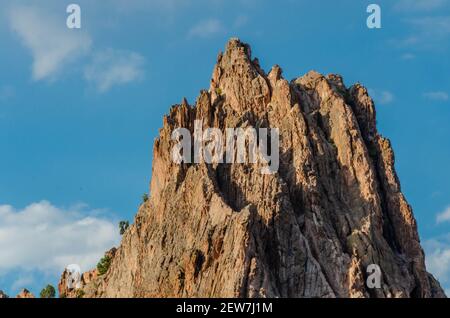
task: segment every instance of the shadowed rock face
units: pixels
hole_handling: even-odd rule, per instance
[[[140,207],[133,225],[127,230],[106,274],[83,284],[86,297],[444,297],[443,291],[436,280],[427,272],[413,214],[401,191],[394,165],[394,155],[389,141],[377,133],[374,103],[359,83],[347,89],[339,75],[322,75],[313,71],[290,82],[282,78],[282,70],[276,65],[267,75],[260,67],[257,59],[252,59],[250,46],[232,38],[223,54],[219,54],[208,91],[202,91],[195,105],[191,106],[186,102],[172,107],[154,144],[154,152],[150,199]],[[202,120],[204,127],[216,127],[224,131],[228,127],[263,127],[278,128],[280,135],[280,166],[277,174],[260,174],[261,164],[175,164],[171,159],[173,130],[182,127],[194,131],[194,120]],[[376,263],[381,269],[381,289],[371,289],[366,286],[367,267]]]

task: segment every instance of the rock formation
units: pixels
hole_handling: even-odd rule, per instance
[[[30,291],[26,289],[22,289],[22,291],[15,297],[18,298],[35,298],[35,297]]]
[[[63,273],[59,282],[58,286],[59,298],[81,298],[85,296],[86,291],[90,294],[96,291],[91,289],[96,287],[96,282],[99,278],[100,275],[97,269],[92,270],[81,274],[79,281],[75,281],[67,269]],[[105,253],[105,257],[111,260],[115,257],[116,248],[113,248]],[[68,283],[71,279],[71,284]]]
[[[9,297],[9,296],[5,294],[1,289],[0,292],[0,299],[10,298]]]
[[[283,78],[281,68],[275,65],[267,75],[261,68],[257,59],[252,59],[250,46],[232,38],[223,53],[219,54],[208,92],[203,90],[193,106],[185,100],[171,109],[154,144],[150,198],[140,207],[133,224],[127,230],[106,274],[93,278],[82,287],[85,297],[445,297],[440,285],[426,270],[416,224],[411,208],[403,196],[394,166],[394,155],[390,142],[377,132],[375,107],[365,88],[359,84],[347,88],[339,75],[322,75],[313,71],[289,82]],[[280,139],[280,165],[277,174],[260,174],[260,164],[175,164],[170,156],[175,142],[170,136],[175,128],[184,127],[193,132],[195,119],[202,120],[204,127],[215,127],[224,131],[228,127],[257,127],[278,128]],[[369,288],[366,282],[368,275],[367,269],[373,263],[381,269],[381,288]],[[60,290],[65,287],[63,274]]]

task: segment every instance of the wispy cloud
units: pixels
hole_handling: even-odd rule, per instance
[[[411,60],[415,59],[416,56],[414,54],[410,53],[406,53],[401,55],[401,59],[406,60]]]
[[[14,6],[9,13],[9,21],[11,29],[18,34],[23,43],[31,52],[33,58],[32,71],[32,76],[33,80],[54,79],[61,71],[64,65],[87,53],[89,50],[92,42],[89,35],[79,30],[70,30],[66,28],[64,20],[59,20],[50,14],[35,7],[23,6]]]
[[[449,0],[399,0],[394,7],[396,10],[401,11],[411,12],[412,11],[430,11],[442,8],[448,4],[449,4]]]
[[[427,270],[433,274],[438,280],[446,291],[446,294],[449,295],[450,287],[450,235],[448,234],[440,237],[427,240],[423,244],[426,256],[426,262]]]
[[[445,222],[450,221],[450,206],[443,211],[437,215],[436,220],[437,223],[441,223]]]
[[[86,270],[94,266],[103,253],[119,242],[119,235],[116,225],[109,220],[94,216],[94,211],[82,211],[78,206],[69,209],[59,208],[46,201],[41,201],[30,205],[20,210],[16,209],[9,205],[0,205],[0,267],[0,273],[20,269],[26,272],[35,270],[60,272],[69,264],[76,263]]]
[[[442,35],[446,36],[450,34],[450,16],[429,16],[425,17],[410,19],[406,21],[417,29],[417,30],[422,32],[423,34]]]
[[[33,58],[32,69],[32,78],[36,81],[45,79],[54,80],[61,74],[68,63],[73,62],[82,56],[91,56],[91,64],[83,66],[80,62],[81,67],[84,71],[84,79],[95,85],[99,92],[105,92],[114,86],[128,83],[143,78],[144,58],[137,53],[110,49],[99,51],[91,49],[93,41],[88,34],[80,30],[66,28],[65,19],[59,19],[50,14],[35,7],[19,6],[14,6],[9,13],[10,28],[17,33],[25,46],[29,49]],[[2,95],[0,90],[0,101]]]
[[[441,91],[434,91],[432,92],[427,92],[423,94],[423,97],[430,100],[437,101],[448,101],[449,99],[449,95],[447,92]]]
[[[94,54],[91,64],[86,67],[84,74],[87,81],[92,83],[95,85],[99,92],[106,92],[114,86],[129,83],[144,78],[144,71],[145,59],[139,53],[109,49]]]
[[[249,19],[249,17],[245,15],[238,15],[234,21],[233,26],[236,29],[242,28],[243,27],[248,23]]]
[[[196,38],[194,37],[203,38],[208,38],[212,36],[220,34],[225,32],[225,28],[221,21],[217,19],[206,19],[208,20],[201,21],[192,27],[188,32],[187,37],[190,38]]]
[[[393,93],[389,91],[385,90],[381,90],[369,89],[369,93],[375,102],[381,104],[381,105],[385,105],[389,104],[393,102],[395,98]]]
[[[398,48],[403,48],[425,50],[435,50],[445,47],[450,37],[450,16],[417,16],[412,18],[408,18],[404,20],[408,27],[413,33],[405,36],[404,38],[392,40],[391,43]]]

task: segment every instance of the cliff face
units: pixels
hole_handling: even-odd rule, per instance
[[[140,207],[134,222],[126,232],[106,274],[95,278],[83,285],[84,297],[444,297],[438,282],[426,271],[414,216],[402,193],[394,167],[394,155],[389,141],[377,133],[374,105],[365,88],[358,84],[347,89],[339,75],[324,76],[313,71],[290,82],[283,79],[281,70],[277,65],[266,75],[257,60],[251,58],[251,47],[233,38],[218,59],[208,91],[202,91],[193,107],[185,101],[171,109],[155,142],[150,199]],[[194,133],[194,120],[201,120],[204,127],[216,127],[224,132],[227,127],[256,127],[279,128],[279,170],[273,174],[261,174],[263,163],[253,164],[175,164],[172,159],[172,149],[176,142],[171,139],[172,130],[183,127]],[[377,264],[382,271],[380,288],[369,288],[366,283],[369,264]],[[64,276],[59,291],[65,293]]]

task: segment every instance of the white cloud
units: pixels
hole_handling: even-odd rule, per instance
[[[427,92],[423,94],[424,97],[431,100],[440,101],[445,101],[449,100],[449,94],[443,91],[435,91],[431,92]]]
[[[0,205],[0,273],[7,273],[11,271],[20,269],[25,273],[36,270],[59,273],[68,265],[73,263],[81,265],[82,270],[87,270],[95,266],[101,256],[109,249],[119,242],[119,234],[115,222],[94,216],[92,211],[83,211],[76,207],[68,209],[59,208],[46,201],[31,204],[21,210],[17,210],[8,205]],[[20,277],[17,284],[21,284]]]
[[[395,6],[395,9],[402,11],[408,12],[411,11],[430,11],[442,8],[447,4],[450,2],[447,0],[399,0]]]
[[[388,91],[382,91],[379,100],[381,104],[387,104],[391,103],[394,99],[394,97],[392,93]]]
[[[391,39],[389,42],[395,47],[400,48],[406,48],[409,50],[424,50],[441,51],[448,48],[448,40],[450,37],[450,15],[430,16],[416,15],[403,20],[406,25],[407,30],[412,33],[407,34],[402,38]]]
[[[11,29],[17,33],[25,46],[30,50],[33,58],[32,73],[33,80],[53,79],[60,73],[64,65],[74,60],[89,51],[92,41],[88,35],[79,30],[71,30],[66,27],[64,14],[60,20],[53,16],[34,7],[18,6],[12,8],[9,14],[9,20]]]
[[[421,42],[421,39],[417,36],[413,35],[400,39],[390,40],[390,43],[393,45],[398,48],[402,48],[415,46]]]
[[[441,223],[445,222],[450,221],[450,206],[449,206],[442,212],[437,215],[436,220],[437,223]]]
[[[424,242],[423,246],[426,254],[426,262],[427,270],[433,274],[438,280],[445,291],[446,295],[450,295],[450,234],[446,234],[446,235],[430,239]],[[438,224],[450,221],[450,206],[436,216],[436,221]]]
[[[416,17],[405,20],[405,21],[410,29],[411,27],[414,33],[401,40],[396,41],[395,45],[398,47],[408,47],[418,49],[437,50],[442,50],[446,45],[450,36],[450,16],[426,16],[424,17]]]
[[[244,15],[239,15],[235,20],[233,24],[234,28],[236,28],[238,29],[245,26],[248,22],[249,20],[248,16]]]
[[[375,102],[380,104],[385,105],[392,103],[394,100],[394,95],[390,91],[384,90],[379,90],[369,89],[369,93],[374,100]]]
[[[33,58],[32,77],[35,81],[46,79],[55,80],[67,64],[76,60],[82,56],[90,55],[92,59],[91,63],[84,67],[84,78],[89,82],[94,84],[100,92],[107,92],[112,86],[128,83],[143,78],[143,72],[144,58],[137,53],[110,49],[96,52],[91,52],[92,41],[89,35],[81,30],[66,28],[65,13],[59,19],[48,13],[34,7],[16,6],[10,10],[9,19],[11,29],[17,33],[25,46],[30,50]]]
[[[437,35],[446,35],[450,34],[450,16],[429,16],[425,17],[422,17],[408,20],[409,23],[417,28],[418,31],[422,31],[424,34]]]
[[[14,87],[7,85],[0,87],[0,102],[2,102],[6,101],[10,99],[15,96],[15,91]]]
[[[448,292],[450,289],[450,235],[448,234],[439,238],[435,238],[425,241],[423,244],[426,256],[426,262],[427,270],[433,274],[438,280],[446,291],[446,295],[450,295]]]
[[[207,20],[201,21],[197,24],[192,27],[188,32],[188,38],[196,38],[194,37],[203,38],[208,38],[215,35],[223,33],[225,31],[225,27],[223,26],[222,22],[216,19],[209,19]]]
[[[86,67],[84,74],[87,81],[92,83],[95,85],[99,92],[105,92],[114,86],[129,83],[144,78],[144,72],[143,68],[146,60],[139,54],[134,52],[123,51],[108,49],[94,54],[91,64]]]
[[[406,53],[404,54],[400,57],[404,60],[411,60],[415,59],[415,55],[411,53]]]

